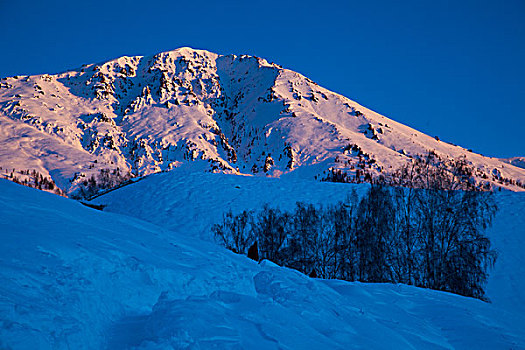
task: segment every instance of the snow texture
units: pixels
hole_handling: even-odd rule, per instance
[[[27,349],[184,349],[188,348],[313,349],[383,348],[394,349],[420,348],[431,349],[525,349],[525,319],[523,315],[523,246],[525,201],[521,193],[504,192],[498,195],[500,210],[490,234],[501,255],[488,286],[489,303],[456,295],[401,285],[354,283],[313,279],[265,261],[259,264],[210,242],[208,227],[229,208],[236,211],[268,202],[285,207],[292,206],[295,201],[327,202],[342,199],[353,186],[361,193],[367,186],[320,183],[293,178],[271,179],[195,172],[192,167],[182,167],[172,172],[155,175],[100,197],[93,202],[108,205],[102,212],[71,200],[0,180],[0,279],[0,348]]]

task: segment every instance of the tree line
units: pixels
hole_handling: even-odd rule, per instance
[[[112,170],[105,168],[100,170],[96,177],[94,173],[91,177],[80,182],[79,187],[76,193],[72,195],[72,198],[79,199],[89,199],[103,192],[117,187],[128,182],[132,177],[129,171],[122,172],[118,167]]]
[[[37,171],[33,169],[19,170],[13,168],[10,173],[5,168],[5,174],[0,174],[0,176],[4,178],[25,186],[42,190],[50,191],[58,195],[62,196],[66,196],[66,193],[59,188],[56,184],[51,177],[48,177]],[[0,167],[0,171],[3,169]]]
[[[293,210],[285,211],[266,205],[260,211],[245,211],[235,215],[230,211],[223,216],[222,222],[211,227],[215,237],[227,248],[239,254],[250,254],[258,259],[268,259],[280,265],[292,268],[314,277],[343,279],[348,281],[401,283],[455,293],[485,300],[484,287],[488,277],[488,270],[495,262],[497,255],[484,231],[491,223],[497,209],[493,192],[477,190],[475,186],[468,185],[469,171],[464,163],[458,164],[452,171],[433,166],[426,161],[407,165],[395,172],[388,185],[379,181],[370,185],[366,194],[360,197],[353,191],[342,201],[334,204],[316,205],[298,202]]]

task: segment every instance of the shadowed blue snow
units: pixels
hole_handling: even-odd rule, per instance
[[[524,316],[500,306],[450,294],[401,285],[353,283],[312,279],[294,271],[265,262],[259,264],[197,237],[206,235],[200,231],[230,206],[236,211],[251,201],[253,206],[272,198],[286,207],[295,200],[337,201],[347,193],[344,185],[322,184],[318,187],[292,179],[286,181],[258,178],[237,178],[234,183],[227,175],[185,173],[181,171],[153,176],[99,198],[110,210],[127,208],[131,213],[142,201],[158,212],[152,221],[164,218],[166,228],[124,215],[97,211],[70,200],[0,180],[0,320],[0,348],[79,349],[127,349],[242,348],[253,349],[370,348],[408,349],[413,348],[444,349],[501,348],[525,349]],[[522,197],[507,197],[510,204],[506,215],[522,208],[511,200]],[[508,256],[513,264],[521,263],[520,256]],[[172,211],[171,217],[160,213],[163,206]],[[513,268],[501,276],[507,278],[519,269]],[[514,283],[523,283],[523,279],[515,275]],[[190,225],[207,217],[203,224]],[[502,246],[502,255],[511,247]]]
[[[204,240],[212,240],[210,227],[215,223],[221,222],[223,213],[231,209],[234,213],[260,208],[266,203],[288,210],[293,209],[296,202],[319,203],[333,203],[343,200],[355,190],[357,195],[363,195],[370,185],[364,184],[359,185],[311,181],[301,179],[290,174],[279,179],[204,173],[195,170],[194,164],[190,164],[166,173],[152,175],[133,185],[125,187],[95,199],[94,203],[107,205],[107,210],[137,217],[193,237],[198,237]],[[507,310],[525,313],[525,260],[523,253],[525,242],[525,193],[503,191],[495,193],[499,209],[492,225],[487,231],[493,246],[500,253],[494,270],[490,272],[487,293],[492,302]]]

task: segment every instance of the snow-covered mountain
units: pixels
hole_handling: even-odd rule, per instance
[[[119,169],[120,174],[144,175],[171,169],[189,161],[204,163],[204,170],[271,176],[293,174],[303,178],[323,179],[330,168],[341,169],[352,177],[387,173],[415,157],[433,151],[443,158],[457,158],[463,156],[476,168],[475,176],[478,181],[485,181],[514,190],[524,190],[517,184],[525,184],[525,170],[498,159],[485,157],[424,134],[378,114],[340,95],[323,88],[304,76],[258,57],[215,54],[207,51],[182,48],[148,57],[122,57],[103,63],[86,65],[81,68],[54,75],[43,75],[2,78],[0,85],[0,171],[6,177],[29,176],[27,170],[36,171],[44,178],[50,178],[62,189],[69,193],[75,192],[80,184],[104,169]]]
[[[284,206],[293,205],[293,199],[317,202],[336,200],[353,188],[366,190],[366,185],[318,183],[295,178],[271,179],[196,172],[192,167],[182,167],[172,172],[151,176],[135,184],[119,189],[97,199],[108,206],[103,212],[86,207],[75,201],[28,188],[0,179],[0,349],[371,349],[525,349],[525,320],[523,310],[523,262],[524,206],[523,193],[502,192],[497,195],[500,211],[489,235],[501,254],[487,289],[491,303],[448,293],[402,285],[376,283],[372,284],[315,279],[265,261],[260,264],[197,237],[202,235],[207,224],[220,218],[225,208],[250,208],[262,201],[275,201]],[[168,217],[160,226],[132,217],[106,211],[117,211],[134,215],[137,210],[153,221]],[[139,209],[148,204],[149,212]]]
[[[74,195],[93,178],[109,187],[132,176],[151,175],[92,199],[86,205],[0,180],[0,349],[164,349],[209,348],[291,349],[406,348],[461,349],[484,348],[525,349],[524,275],[525,193],[499,192],[495,195],[499,210],[487,235],[500,256],[490,273],[485,292],[491,303],[447,293],[398,284],[362,283],[311,278],[267,261],[256,262],[213,243],[211,228],[230,209],[234,212],[260,208],[265,202],[282,209],[292,209],[297,201],[324,205],[342,200],[352,191],[361,197],[370,186],[320,182],[334,167],[353,176],[380,176],[431,150],[444,159],[464,157],[475,167],[474,179],[521,192],[525,181],[524,158],[498,159],[485,157],[421,133],[378,114],[321,87],[303,76],[257,57],[214,54],[206,51],[183,48],[149,57],[126,57],[57,74],[5,78],[0,81],[0,175],[56,193]]]
[[[525,157],[513,157],[511,158],[505,158],[501,160],[507,163],[508,163],[517,167],[524,168],[525,170]]]

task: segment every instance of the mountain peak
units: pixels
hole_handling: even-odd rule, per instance
[[[181,56],[189,59],[197,57],[206,57],[210,59],[216,59],[219,55],[215,53],[206,50],[200,49],[196,49],[189,47],[181,47],[176,49],[159,53],[153,56],[168,56],[177,57]]]
[[[52,179],[61,189],[73,194],[92,179],[97,179],[104,170],[139,176],[172,169],[187,161],[205,170],[261,176],[297,176],[314,179],[327,179],[335,172],[355,181],[374,178],[386,174],[422,155],[432,152],[444,159],[463,157],[476,169],[472,179],[478,182],[522,191],[525,181],[525,170],[508,163],[479,155],[429,136],[380,115],[345,97],[324,89],[300,74],[255,56],[220,55],[204,50],[184,47],[150,56],[126,56],[61,74],[5,78],[0,83],[0,131],[5,137],[1,140],[0,165],[9,175],[34,170]]]

